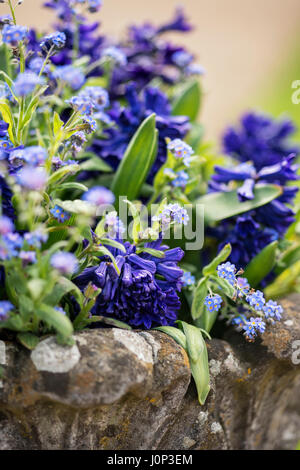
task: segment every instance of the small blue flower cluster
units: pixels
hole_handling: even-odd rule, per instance
[[[113,204],[115,197],[113,193],[108,189],[104,187],[99,186],[95,186],[89,190],[83,195],[82,199],[96,206],[103,206]]]
[[[221,296],[217,294],[213,294],[206,296],[204,303],[209,312],[217,312],[220,310],[221,306],[223,300]]]
[[[5,152],[13,147],[13,145],[9,138],[8,133],[9,124],[4,121],[0,120],[0,160],[1,160],[6,157],[6,153]]]
[[[96,125],[95,121],[89,117],[94,113],[94,117],[97,118],[97,113],[103,113],[104,109],[109,106],[109,97],[107,92],[104,88],[88,86],[84,88],[78,95],[73,97],[66,101],[74,110],[78,112],[85,117],[86,122],[90,124],[91,126]]]
[[[63,251],[53,254],[50,261],[52,267],[58,271],[62,274],[66,276],[74,274],[77,271],[78,267],[78,262],[76,257],[74,254],[67,252],[61,252]]]
[[[175,139],[168,144],[168,148],[173,154],[176,158],[181,159],[182,159],[185,166],[190,166],[191,156],[192,156],[194,152],[192,148],[190,146],[180,139]]]
[[[20,41],[22,41],[26,38],[28,34],[28,30],[26,27],[22,26],[6,24],[3,29],[2,32],[2,38],[3,42],[10,45],[14,47],[16,47]]]
[[[111,46],[103,50],[102,55],[103,58],[105,58],[113,60],[116,64],[120,66],[124,66],[127,64],[127,60],[126,56],[120,48],[115,47]]]
[[[73,90],[77,90],[81,88],[85,82],[85,76],[82,71],[78,68],[74,67],[71,65],[67,65],[63,66],[58,66],[55,70],[53,74],[53,75],[56,79],[68,84]]]
[[[14,308],[14,307],[11,302],[7,301],[0,301],[0,321],[5,321],[8,317],[9,312],[13,310]]]
[[[57,31],[44,37],[40,44],[40,46],[42,50],[45,55],[53,53],[61,49],[65,46],[66,40],[66,36],[64,32]]]
[[[195,276],[193,276],[190,272],[186,271],[185,271],[181,279],[183,284],[183,287],[189,287],[194,285],[195,283]]]
[[[157,221],[161,222],[162,226],[162,230],[169,227],[172,222],[179,224],[187,225],[189,220],[189,216],[186,209],[177,203],[170,203],[165,206],[160,214],[156,215],[152,217],[152,221],[157,222]]]
[[[263,294],[260,290],[251,289],[247,279],[239,276],[240,271],[237,270],[234,264],[227,262],[217,266],[217,271],[218,277],[228,282],[231,286],[235,288],[235,293],[232,299],[236,301],[235,309],[240,313],[234,316],[230,315],[230,322],[238,328],[238,330],[243,330],[247,341],[254,341],[258,333],[264,333],[266,326],[266,321],[273,323],[281,320],[283,310],[282,306],[277,304],[277,302],[270,300],[267,303]],[[218,294],[211,294],[206,296],[204,302],[209,312],[216,312],[220,310],[222,302],[222,297]],[[256,317],[252,316],[255,312]]]
[[[57,205],[55,205],[51,210],[50,208],[50,212],[53,216],[56,219],[61,223],[65,222],[70,219],[70,214]]]
[[[44,83],[44,79],[33,72],[23,72],[25,73],[20,73],[14,83],[14,88],[13,88],[15,95],[22,97],[26,96],[32,93],[38,85],[42,85]]]
[[[23,265],[36,262],[36,256],[33,249],[41,249],[42,244],[46,242],[48,238],[46,234],[40,230],[36,230],[32,232],[28,232],[23,235],[21,235],[15,231],[13,223],[5,216],[0,216],[0,260],[4,261],[9,260],[15,257],[19,257],[23,261]]]
[[[176,172],[170,168],[165,168],[164,170],[164,174],[169,177],[171,181],[171,185],[174,187],[179,187],[183,189],[185,188],[189,179],[189,176],[187,172],[183,170]]]

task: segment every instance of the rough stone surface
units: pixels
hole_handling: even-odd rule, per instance
[[[284,301],[285,315],[282,323],[269,329],[260,342],[248,345],[239,334],[229,331],[223,340],[214,339],[208,343],[211,378],[211,391],[205,406],[199,406],[194,385],[191,381],[188,358],[184,350],[169,337],[157,331],[141,332],[113,329],[83,331],[75,335],[76,345],[68,348],[57,345],[54,338],[45,338],[32,353],[13,343],[0,341],[0,362],[4,372],[0,389],[0,449],[106,449],[110,450],[129,449],[293,449],[300,438],[300,295],[290,297]]]

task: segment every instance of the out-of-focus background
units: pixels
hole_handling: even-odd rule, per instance
[[[292,82],[300,79],[300,0],[187,0],[179,2],[178,0],[104,0],[103,9],[92,18],[101,21],[101,31],[117,37],[124,33],[128,24],[149,21],[159,24],[172,17],[175,7],[181,4],[195,27],[194,31],[187,34],[173,35],[173,40],[186,46],[198,56],[198,62],[202,64],[207,72],[203,81],[204,93],[204,102],[202,114],[202,120],[207,130],[207,135],[212,138],[218,137],[226,125],[234,121],[246,108],[256,108],[271,112],[276,115],[286,112],[300,123],[300,105],[292,104]],[[23,5],[17,8],[17,23],[34,26],[43,31],[53,22],[54,16],[51,10],[42,8],[43,0],[24,0]],[[0,4],[1,14],[5,14],[7,7]]]

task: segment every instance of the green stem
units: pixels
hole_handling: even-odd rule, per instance
[[[19,145],[21,143],[22,135],[22,123],[24,114],[25,100],[22,96],[20,103],[19,114],[18,118],[17,135],[17,139]]]
[[[44,61],[38,76],[41,77],[42,73],[43,73],[48,61],[51,56],[52,53],[54,49],[54,45],[52,45]]]
[[[16,19],[14,9],[12,5],[11,0],[8,0],[8,2],[10,9],[14,24],[14,25],[18,24],[16,22]]]

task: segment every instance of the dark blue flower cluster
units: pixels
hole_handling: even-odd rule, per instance
[[[92,150],[114,168],[115,170],[123,157],[125,151],[131,138],[144,119],[152,113],[156,113],[156,126],[159,132],[159,142],[157,158],[149,174],[149,181],[151,181],[158,170],[166,159],[167,151],[166,136],[171,139],[182,138],[186,135],[190,127],[188,118],[184,116],[172,116],[169,102],[165,94],[161,92],[158,88],[146,87],[141,97],[138,95],[136,86],[132,84],[127,86],[125,96],[128,103],[127,107],[123,107],[118,103],[114,103],[108,114],[116,126],[108,128],[104,131],[105,139],[99,139],[95,138],[92,145]]]
[[[240,128],[229,128],[226,132],[223,140],[225,153],[240,162],[237,166],[226,168],[217,166],[209,186],[211,191],[228,191],[234,182],[238,184],[237,193],[240,201],[250,200],[254,198],[254,191],[256,183],[272,183],[282,187],[282,195],[268,204],[256,209],[241,216],[224,221],[216,231],[217,238],[224,240],[220,247],[229,242],[232,246],[231,261],[243,267],[266,245],[283,236],[287,229],[294,220],[294,213],[290,207],[298,190],[298,187],[290,186],[289,182],[298,180],[297,171],[298,167],[295,163],[295,159],[300,150],[288,143],[288,138],[296,131],[290,120],[274,120],[266,116],[248,112],[242,119]]]
[[[183,271],[176,265],[182,258],[184,253],[180,248],[168,249],[168,247],[161,244],[161,240],[146,244],[147,247],[164,251],[164,258],[155,257],[145,252],[137,254],[136,247],[129,242],[122,242],[127,253],[123,253],[120,249],[108,247],[115,258],[119,274],[108,257],[101,257],[99,266],[86,268],[74,281],[83,291],[90,282],[102,290],[92,310],[92,314],[116,318],[129,324],[134,327],[149,328],[161,325],[173,325],[177,317],[177,311],[180,307],[180,302],[177,293],[181,288]]]

